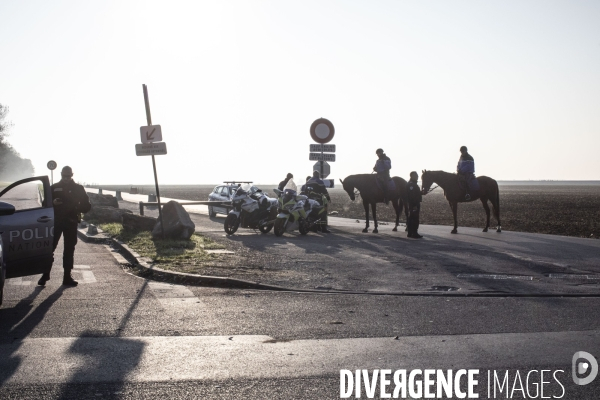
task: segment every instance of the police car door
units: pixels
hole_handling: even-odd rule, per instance
[[[11,184],[0,192],[0,201],[12,204],[15,208],[15,212],[10,215],[0,216],[0,233],[2,237],[4,254],[6,265],[6,278],[40,274],[53,264],[53,245],[54,213],[49,180],[47,176],[42,176],[24,179]]]

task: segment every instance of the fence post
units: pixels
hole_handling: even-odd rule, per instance
[[[143,216],[144,216],[144,205],[142,201],[139,202],[140,215]]]

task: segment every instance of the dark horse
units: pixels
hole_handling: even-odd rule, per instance
[[[368,232],[369,224],[369,203],[371,206],[375,228],[372,233],[378,233],[378,227],[376,215],[376,203],[384,203],[384,193],[377,183],[375,174],[358,174],[356,175],[351,175],[340,181],[353,202],[355,199],[355,187],[362,198],[366,216],[366,226],[363,232]],[[407,183],[405,180],[399,177],[393,177],[396,189],[389,193],[392,204],[396,212],[396,224],[392,231],[396,231],[399,224],[399,217],[404,205],[406,218],[408,216],[406,187]]]
[[[501,232],[500,214],[499,191],[497,181],[489,177],[485,176],[476,177],[480,187],[479,191],[472,193],[469,201],[465,200],[465,190],[459,183],[459,179],[457,174],[440,171],[431,171],[423,170],[421,175],[422,187],[422,191],[424,195],[430,192],[431,185],[435,183],[441,187],[444,191],[445,198],[447,199],[452,210],[454,221],[454,228],[450,233],[457,233],[457,203],[462,202],[468,202],[480,199],[487,216],[486,226],[482,232],[487,232],[490,225],[490,209],[487,202],[491,201],[494,211],[494,215],[498,223],[497,228],[497,232]]]

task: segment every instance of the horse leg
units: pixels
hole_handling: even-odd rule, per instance
[[[405,216],[406,225],[405,227],[405,231],[408,231],[408,214],[409,216],[408,209],[408,203],[407,201],[403,201],[403,205]]]
[[[498,222],[497,228],[497,232],[501,232],[500,212],[499,201],[499,197],[497,193],[496,198],[494,202],[494,199],[491,199],[492,207],[493,207],[494,215]]]
[[[454,228],[451,232],[452,234],[456,234],[457,232],[457,202],[449,202],[450,206],[452,210],[454,222]]]
[[[366,218],[366,225],[362,232],[365,233],[369,232],[368,231],[369,225],[369,203],[364,200],[363,201],[363,205],[365,210]]]
[[[372,202],[374,203],[371,203],[373,218],[375,229],[374,227],[373,233],[378,233],[378,225],[376,215],[376,202]]]
[[[480,198],[480,199],[485,210],[487,219],[486,220],[486,225],[484,229],[483,228],[483,232],[488,232],[488,230],[490,223],[490,209],[487,203],[488,199],[483,197]]]
[[[392,203],[396,213],[396,219],[395,226],[393,229],[394,232],[396,232],[399,224],[399,216],[400,212],[401,200],[397,199],[399,200],[393,201],[392,202]]]

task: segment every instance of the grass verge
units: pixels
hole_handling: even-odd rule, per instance
[[[151,233],[147,231],[139,232],[131,232],[124,230],[122,224],[118,223],[105,223],[99,225],[104,232],[117,239],[123,242],[143,257],[149,258],[153,264],[162,269],[191,273],[201,273],[204,265],[219,259],[219,255],[207,253],[207,250],[224,249],[224,246],[220,245],[209,238],[195,232],[189,240],[175,240],[171,239],[163,240],[153,240]]]

